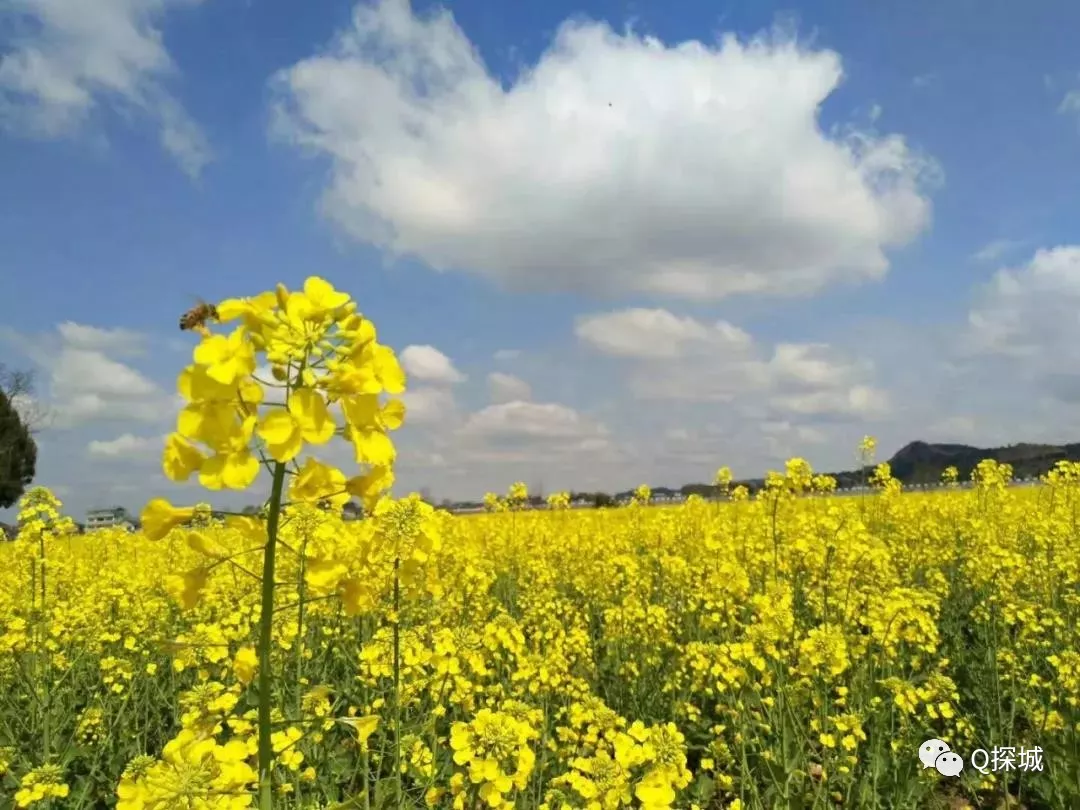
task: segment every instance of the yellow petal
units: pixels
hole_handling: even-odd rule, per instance
[[[401,426],[404,420],[406,411],[404,403],[399,400],[390,400],[381,410],[380,420],[384,428],[388,430],[396,430]]]
[[[156,498],[148,502],[140,516],[140,522],[144,535],[153,540],[159,540],[168,534],[171,529],[192,518],[194,514],[194,509],[190,507],[180,508],[172,506],[166,499]]]
[[[252,303],[247,299],[227,299],[216,305],[219,321],[224,322],[234,320],[250,313],[253,309]]]
[[[378,430],[353,428],[350,432],[350,438],[353,444],[357,463],[366,463],[378,466],[391,466],[396,456],[396,452],[392,442],[385,434]]]
[[[354,729],[360,742],[365,743],[378,727],[379,719],[378,715],[369,715],[360,717],[346,717],[340,718],[340,721]]]
[[[184,574],[183,579],[183,592],[181,596],[181,601],[184,608],[189,609],[193,608],[198,602],[207,580],[208,572],[206,568],[200,567]]]
[[[207,374],[206,368],[198,365],[191,365],[184,369],[178,377],[177,388],[179,393],[190,402],[215,400],[226,401],[232,399],[232,392],[229,387],[210,378]]]
[[[262,402],[264,398],[264,390],[262,386],[254,380],[249,377],[244,377],[239,384],[239,396],[242,401],[249,404],[258,404]]]
[[[245,489],[255,481],[259,472],[259,461],[246,449],[227,455],[222,471],[222,481],[225,486],[231,489],[238,490]]]
[[[313,276],[306,279],[304,286],[304,294],[321,309],[325,311],[335,309],[349,302],[349,296],[345,293],[336,291],[332,285],[321,278]]]
[[[291,440],[298,431],[298,427],[294,418],[287,410],[274,409],[262,417],[258,425],[257,432],[260,437],[269,444],[283,444]]]
[[[336,426],[330,416],[326,403],[321,394],[309,388],[300,388],[293,392],[289,399],[288,410],[300,427],[305,441],[315,444],[324,444],[332,438],[336,430]]]
[[[379,418],[379,408],[378,397],[374,394],[359,394],[345,398],[341,402],[342,408],[346,421],[355,428],[365,428],[375,426]]]
[[[302,292],[294,292],[290,294],[285,307],[285,311],[288,318],[293,321],[302,321],[313,315],[316,309],[309,298]]]
[[[177,481],[186,481],[192,473],[200,469],[205,457],[194,447],[177,434],[170,434],[166,441],[166,445],[163,455],[163,471],[170,480]]]
[[[287,441],[278,444],[268,443],[267,448],[268,452],[276,461],[285,462],[292,460],[303,450],[303,442],[299,432],[293,434]]]
[[[193,550],[207,556],[218,556],[218,551],[214,545],[204,533],[195,531],[187,532],[185,540],[188,546]]]
[[[199,472],[199,481],[201,485],[210,490],[221,490],[224,486],[223,477],[223,473],[225,465],[225,456],[221,454],[217,454],[205,460]]]
[[[203,419],[203,411],[200,407],[189,405],[182,409],[178,415],[177,420],[177,430],[180,436],[187,438],[199,438],[202,429]]]
[[[255,649],[247,645],[238,651],[233,661],[233,672],[242,684],[249,684],[253,679],[258,667],[258,658]],[[245,759],[247,754],[246,748],[239,740],[233,739],[228,745],[235,743],[241,747],[236,752],[236,761]]]
[[[340,595],[345,614],[350,617],[373,610],[376,604],[372,589],[368,582],[357,577],[350,577],[340,582]]]
[[[193,358],[198,365],[209,366],[220,362],[229,356],[229,339],[222,335],[212,335],[196,346],[193,353]]]
[[[374,345],[373,356],[379,378],[386,392],[392,394],[401,394],[405,389],[406,377],[393,351],[390,347],[382,345]]]

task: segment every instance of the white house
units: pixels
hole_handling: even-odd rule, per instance
[[[85,525],[86,531],[103,528],[122,527],[132,530],[135,522],[123,507],[110,507],[110,508],[88,510]]]

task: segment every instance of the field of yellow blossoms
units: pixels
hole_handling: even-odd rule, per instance
[[[905,495],[884,464],[875,469],[871,495],[832,495],[833,482],[795,459],[754,497],[737,487],[723,501],[652,507],[645,487],[625,509],[570,510],[565,495],[551,496],[548,510],[526,510],[524,488],[517,484],[482,516],[450,516],[413,497],[393,498],[393,432],[407,415],[396,399],[406,383],[394,355],[344,294],[314,277],[300,291],[278,290],[218,305],[222,331],[202,334],[177,387],[187,400],[162,461],[171,479],[197,478],[209,490],[247,488],[263,475],[272,491],[262,515],[213,518],[206,508],[154,500],[144,509],[140,533],[106,530],[78,535],[49,491],[35,488],[24,497],[18,540],[0,545],[0,807],[144,810],[311,808],[827,808],[1080,808],[1080,527],[1080,466],[1062,464],[1037,488],[1008,488],[1009,468],[984,461],[971,488]],[[926,738],[943,739],[960,753],[1003,746],[1042,748],[1043,768],[945,777],[919,763],[918,748]],[[316,460],[330,441],[348,441],[357,467],[343,471]],[[364,520],[343,521],[340,506],[352,497],[366,504]]]

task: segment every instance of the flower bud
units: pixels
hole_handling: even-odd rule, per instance
[[[345,322],[353,317],[357,309],[357,305],[355,301],[351,300],[337,308],[333,314],[333,320],[340,323]]]

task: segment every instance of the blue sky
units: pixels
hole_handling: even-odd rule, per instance
[[[880,435],[886,455],[915,437],[985,444],[1078,438],[1080,254],[1074,199],[1080,163],[1080,60],[1069,37],[1080,22],[1075,5],[1044,1],[1022,11],[1009,2],[807,3],[799,5],[693,2],[452,4],[323,2],[304,7],[278,0],[105,0],[92,4],[10,0],[0,7],[0,326],[5,364],[38,370],[38,396],[52,417],[41,437],[40,482],[58,487],[74,510],[115,502],[133,507],[165,488],[154,459],[175,412],[172,382],[192,342],[176,330],[177,316],[200,296],[213,301],[320,274],[350,292],[408,362],[412,418],[402,435],[401,486],[461,498],[522,479],[547,488],[678,484],[708,478],[720,463],[754,476],[796,454],[823,468],[846,468],[863,433]]]

